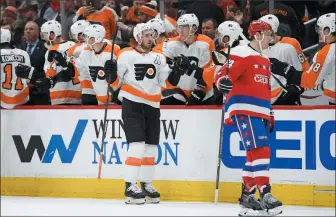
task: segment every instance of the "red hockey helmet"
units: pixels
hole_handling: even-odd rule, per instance
[[[257,32],[261,32],[269,30],[269,31],[273,32],[271,25],[270,25],[267,23],[261,20],[254,20],[256,21],[252,21],[249,26],[248,31],[250,37],[253,37]]]

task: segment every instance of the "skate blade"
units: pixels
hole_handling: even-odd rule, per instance
[[[146,197],[146,203],[151,204],[156,204],[160,203],[160,198],[154,198]]]
[[[238,215],[239,216],[267,216],[267,215],[264,210],[254,210],[249,208],[243,207],[241,207],[241,209]]]
[[[129,197],[126,197],[125,202],[125,204],[138,205],[140,205],[145,204],[146,200],[145,198],[137,199]]]
[[[282,214],[283,210],[283,206],[278,206],[280,207],[275,207],[277,208],[267,210],[266,212],[268,216],[276,216]]]

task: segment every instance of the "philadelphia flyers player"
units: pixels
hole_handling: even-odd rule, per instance
[[[162,92],[164,98],[161,103],[164,104],[190,105],[203,104],[212,104],[213,100],[213,94],[214,70],[207,70],[214,66],[212,59],[212,53],[215,49],[214,41],[210,38],[204,35],[196,33],[199,26],[199,21],[195,14],[185,14],[177,19],[177,31],[180,35],[164,42],[163,47],[163,53],[169,61],[179,56],[188,58],[186,59],[190,61],[191,66],[181,78],[178,84],[174,87],[170,87]]]
[[[266,49],[271,41],[273,32],[271,26],[262,20],[251,21],[248,31],[252,41],[248,45],[243,45],[232,48],[230,57],[223,66],[221,72],[216,74],[215,80],[217,84],[228,77],[232,83],[232,89],[227,96],[225,106],[225,123],[236,126],[245,147],[247,161],[243,169],[243,178],[242,193],[239,200],[241,208],[239,216],[258,215],[277,215],[282,213],[282,203],[271,195],[271,188],[269,174],[270,166],[269,168],[271,154],[269,140],[270,131],[274,124],[271,115],[271,95],[270,84],[271,64],[268,58],[261,55],[262,49]],[[255,192],[258,189],[261,196],[259,201],[255,197]]]
[[[129,147],[125,164],[125,204],[143,204],[146,200],[151,203],[159,203],[160,199],[160,194],[153,185],[154,172],[156,159],[157,147],[160,137],[160,113],[161,87],[165,87],[167,81],[176,85],[181,74],[175,74],[170,72],[171,70],[166,62],[165,56],[159,52],[151,51],[153,44],[153,30],[148,24],[142,23],[136,25],[133,32],[137,45],[133,48],[131,47],[122,49],[118,56],[118,62],[109,60],[105,64],[105,71],[108,77],[112,76],[111,87],[115,89],[120,87],[119,98],[122,103],[122,116],[126,138]],[[139,177],[141,188],[136,184]]]

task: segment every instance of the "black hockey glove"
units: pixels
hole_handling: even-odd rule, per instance
[[[220,92],[224,94],[228,94],[231,91],[232,87],[232,83],[228,77],[226,76],[225,76],[221,78],[217,81],[217,87]]]
[[[20,64],[18,64],[15,68],[15,72],[16,76],[22,78],[27,79],[31,79],[33,75],[33,71],[35,70],[34,68],[26,65]]]
[[[104,65],[104,71],[106,75],[106,79],[109,84],[110,84],[116,81],[117,77],[117,69],[118,71],[117,61],[115,60],[107,60]]]
[[[278,60],[279,59],[273,58],[269,58],[271,63],[271,71],[272,73],[286,78],[287,80],[287,74],[290,69],[290,67],[293,67],[289,64]]]
[[[53,87],[54,87],[54,82],[52,78],[46,77],[48,78],[45,78],[39,79],[35,81],[35,86],[37,90],[41,93],[49,93],[49,89]]]
[[[203,90],[197,89],[195,89],[191,94],[191,95],[188,99],[186,103],[186,105],[200,105],[204,98],[206,94]]]
[[[52,51],[49,51],[47,60],[50,62],[54,61],[55,62],[57,66],[67,67],[68,61],[67,63],[66,56],[65,58],[62,54],[55,50],[50,50]]]
[[[190,62],[188,58],[188,57],[185,56],[181,54],[181,56],[174,57],[174,59],[172,61],[171,69],[179,74],[183,75],[188,70],[190,66]]]
[[[287,105],[301,105],[300,99],[300,95],[304,92],[304,88],[298,87],[300,86],[292,85],[287,85],[287,89],[286,87],[287,92],[286,92],[281,96],[281,100],[285,102],[286,102]]]

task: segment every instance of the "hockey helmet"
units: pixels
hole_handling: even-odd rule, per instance
[[[89,44],[88,41],[92,38],[94,38],[94,43],[92,44],[90,45],[94,45],[93,44],[103,42],[105,37],[106,32],[104,27],[101,25],[97,24],[93,24],[86,27],[84,32],[86,39],[86,43]]]
[[[46,41],[51,41],[55,40],[57,37],[62,35],[62,30],[61,25],[58,21],[54,20],[52,20],[45,22],[41,27],[41,38]],[[53,39],[54,40],[50,40],[50,33],[53,32],[55,36]]]
[[[268,14],[268,15],[263,16],[259,19],[269,24],[270,25],[271,25],[273,32],[276,33],[278,32],[279,24],[279,20],[276,16],[272,14]]]
[[[233,21],[225,21],[218,26],[216,33],[216,37],[219,42],[224,42],[223,39],[223,38],[227,36],[229,40],[224,43],[229,43],[230,46],[232,46],[233,42],[239,39],[239,36],[243,34],[243,30],[237,22]]]
[[[318,18],[316,26],[316,30],[318,33],[323,31],[325,28],[329,28],[330,30],[329,34],[336,32],[335,19],[335,13],[328,13],[323,15]]]
[[[70,28],[71,34],[71,38],[78,41],[78,35],[81,33],[85,34],[84,33],[85,30],[90,24],[91,23],[85,20],[80,20],[78,21],[77,21],[73,24],[72,24]]]
[[[164,23],[161,19],[157,18],[154,18],[150,20],[146,23],[153,29],[153,31],[157,33],[157,37],[163,33],[165,33],[165,28]]]
[[[153,30],[151,26],[149,24],[145,23],[140,23],[136,25],[133,30],[133,35],[136,41],[140,44],[141,44],[142,40],[142,38],[141,40],[144,31],[152,31],[153,33]]]
[[[10,43],[11,39],[11,32],[9,30],[5,29],[1,29],[1,33],[0,44],[5,43]]]

